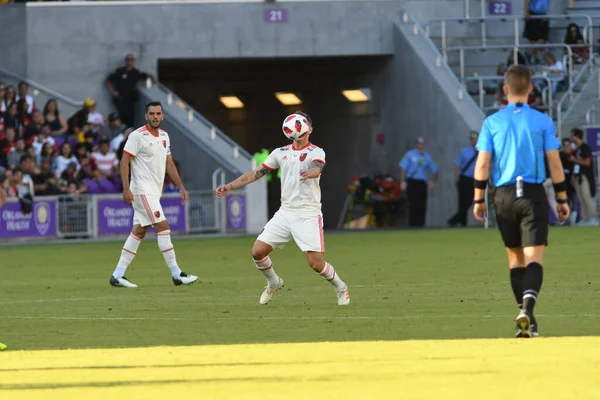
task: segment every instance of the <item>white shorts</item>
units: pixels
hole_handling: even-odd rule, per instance
[[[160,202],[160,197],[149,195],[134,195],[133,208],[134,210],[133,225],[139,225],[143,227],[156,224],[166,219]]]
[[[311,251],[324,253],[325,249],[322,214],[318,211],[313,215],[299,214],[289,211],[283,210],[279,210],[265,226],[256,240],[269,244],[272,248],[281,247],[293,239],[303,252]]]

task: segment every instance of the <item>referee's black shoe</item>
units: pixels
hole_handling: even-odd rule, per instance
[[[526,310],[521,310],[519,314],[516,319],[517,332],[516,337],[519,338],[529,338],[533,337],[533,328],[536,326],[532,324],[532,316],[529,315]],[[537,335],[537,329],[535,329],[536,333]]]

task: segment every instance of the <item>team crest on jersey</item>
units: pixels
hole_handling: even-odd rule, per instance
[[[167,143],[166,140],[163,140],[163,145],[165,149],[167,147]]]
[[[158,218],[160,218],[160,211],[156,211],[155,213],[154,211],[154,215]]]
[[[302,162],[306,159],[307,155],[307,153],[304,153],[300,155],[300,161]]]

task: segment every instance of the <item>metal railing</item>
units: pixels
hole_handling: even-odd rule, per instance
[[[597,56],[596,54],[592,54],[589,60],[585,63],[583,67],[570,85],[567,91],[557,104],[556,110],[557,130],[558,135],[562,136],[562,129],[563,121],[565,121],[573,110],[575,106],[581,99],[586,90],[596,77],[598,88],[598,95],[600,98],[600,76],[598,70],[595,66],[595,60]],[[589,77],[575,98],[574,93],[575,86],[581,82],[589,72]],[[567,99],[571,100],[568,108],[567,108],[563,114],[563,107],[565,106]]]
[[[586,117],[585,115],[587,125],[596,125],[596,115],[600,110],[594,106],[586,110]]]
[[[499,76],[480,76],[476,77],[468,77],[464,80],[467,82],[474,81],[478,82],[478,88],[479,106],[484,112],[500,108],[492,107],[486,107],[484,103],[485,94],[484,81],[501,81],[504,79]],[[547,109],[550,117],[553,115],[553,98],[551,90],[552,86],[551,80],[548,76],[538,75],[534,75],[532,78],[533,81],[538,80],[546,80],[547,86],[542,91],[542,101],[543,107],[536,107],[540,109]],[[497,90],[502,90],[500,85]]]
[[[464,3],[464,10],[465,18],[470,18],[470,0],[465,0]],[[486,14],[486,1],[484,0],[480,0],[480,10],[481,16],[485,16]]]
[[[514,26],[514,46],[519,46],[520,42],[520,38],[522,34],[520,22],[524,18],[521,16],[483,16],[485,17],[463,18],[437,18],[429,20],[426,25],[425,29],[427,36],[431,36],[431,28],[433,24],[441,23],[441,50],[447,48],[447,23],[454,22],[461,24],[466,23],[481,23],[481,45],[486,46],[488,38],[487,31],[487,23],[501,23],[512,22]],[[583,14],[567,14],[563,15],[553,15],[531,16],[532,19],[566,20],[585,19],[587,23],[583,29],[584,41],[589,48],[590,54],[592,54],[594,41],[593,34],[593,24],[592,19],[589,15]]]
[[[519,49],[533,49],[556,48],[565,48],[569,60],[572,60],[572,50],[570,46],[565,44],[546,44],[542,45],[520,45],[513,48],[508,46],[499,45],[487,46],[467,46],[447,48],[443,50],[444,58],[447,62],[447,52],[454,51],[459,51],[459,76],[460,82],[465,82],[465,52],[470,51],[502,50],[508,50],[512,48],[514,52],[514,59],[518,61],[518,55]],[[569,62],[567,66],[568,68],[568,72],[567,76],[569,80],[569,87],[572,87],[573,73],[573,63]]]
[[[402,19],[396,19],[394,22],[399,25],[401,23],[408,24],[412,24],[413,32],[414,36],[421,35],[434,54],[436,67],[445,69],[451,79],[456,83],[457,95],[459,99],[465,98],[473,103],[476,108],[478,106],[470,96],[465,96],[465,90],[464,86],[450,67],[436,46],[426,34],[422,26],[410,12],[404,11],[402,14]]]

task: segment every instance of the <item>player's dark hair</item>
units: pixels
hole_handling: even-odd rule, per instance
[[[522,96],[528,94],[531,89],[531,82],[532,72],[529,68],[522,66],[518,65],[514,65],[509,67],[504,79],[504,83],[509,89],[511,94],[515,96]]]
[[[311,127],[312,125],[312,120],[309,115],[301,111],[298,111],[294,113],[300,115],[301,115],[306,118],[310,125]]]
[[[583,139],[583,132],[582,130],[578,128],[575,128],[571,130],[572,135],[580,139]]]
[[[161,107],[161,111],[163,110],[163,106],[162,106],[161,102],[157,101],[153,101],[146,104],[146,113],[147,113],[149,108],[153,106],[159,106]]]

